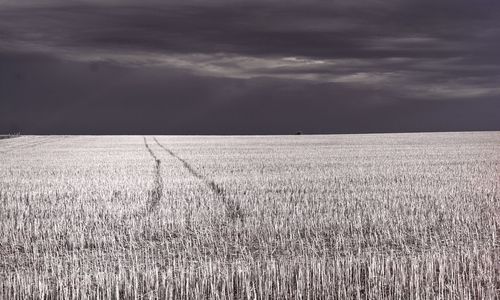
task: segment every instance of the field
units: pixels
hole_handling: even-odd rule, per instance
[[[26,136],[0,140],[0,299],[38,298],[147,299],[346,299],[498,299],[500,292],[500,132],[466,133],[434,133],[300,136],[144,136]]]

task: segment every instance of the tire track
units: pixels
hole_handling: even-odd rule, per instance
[[[173,157],[180,161],[183,165],[190,173],[193,176],[199,179],[223,202],[226,209],[226,215],[232,222],[239,220],[244,223],[245,219],[245,214],[241,206],[240,202],[229,196],[225,189],[214,181],[206,177],[199,173],[185,160],[169,149],[163,145],[153,136],[153,139],[159,147],[160,147]]]
[[[5,145],[2,145],[1,151],[3,152],[7,152],[12,150],[21,149],[45,142],[51,138],[49,138],[31,139],[27,137],[27,140],[18,141],[14,141],[13,143]],[[6,142],[11,140],[3,140],[6,141]]]
[[[41,138],[37,140],[31,141],[29,140],[21,144],[7,145],[8,148],[0,150],[0,153],[6,153],[17,150],[22,150],[35,147],[41,145],[46,144],[52,142],[58,141],[61,139],[58,137],[44,137],[46,138]]]
[[[163,182],[161,176],[161,161],[155,154],[147,142],[146,136],[142,138],[144,138],[144,144],[151,157],[155,160],[154,173],[154,179],[153,188],[148,191],[148,208],[149,212],[156,211],[161,202],[161,198],[163,193]]]

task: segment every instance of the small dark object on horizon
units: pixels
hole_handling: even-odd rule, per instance
[[[294,134],[297,135],[301,135],[304,133],[302,131],[298,131]]]

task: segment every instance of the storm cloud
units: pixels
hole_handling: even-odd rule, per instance
[[[0,1],[0,132],[45,133],[266,134],[291,133],[298,130],[313,133],[381,132],[459,130],[500,130],[500,94],[500,3],[496,1],[374,1],[173,1]]]

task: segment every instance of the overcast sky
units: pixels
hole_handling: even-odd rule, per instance
[[[211,1],[147,1],[109,0],[81,1],[59,0],[0,0],[0,133],[19,132],[26,134],[284,134],[297,132],[321,133],[488,130],[500,130],[500,1],[424,0],[256,1],[221,0]]]

